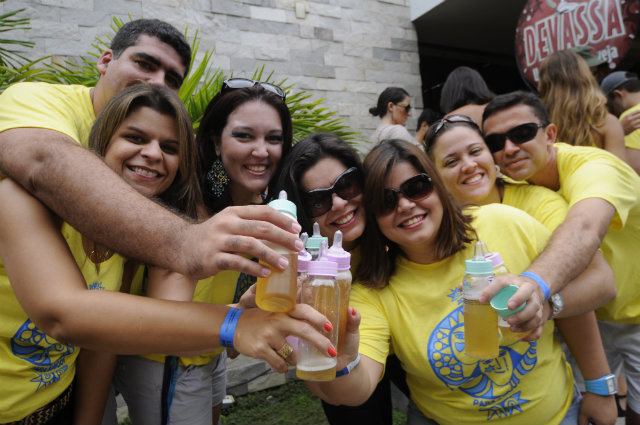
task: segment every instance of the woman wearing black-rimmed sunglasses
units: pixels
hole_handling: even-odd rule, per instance
[[[286,190],[290,198],[298,207],[298,220],[303,230],[311,235],[313,222],[318,222],[321,235],[328,237],[331,244],[335,231],[340,230],[343,234],[343,247],[351,252],[351,269],[356,270],[360,260],[360,241],[365,228],[365,210],[362,200],[364,179],[361,160],[356,151],[337,136],[326,133],[315,133],[295,145],[283,164],[283,169],[275,190]],[[404,375],[395,356],[391,356],[387,362],[387,372],[370,398],[358,406],[336,406],[323,402],[323,408],[330,424],[335,425],[361,423],[385,425],[392,422],[392,412],[390,379],[408,395]]]
[[[539,342],[519,342],[501,349],[498,358],[486,361],[475,360],[464,354],[463,304],[458,286],[465,272],[465,261],[473,256],[473,241],[480,239],[502,254],[507,267],[514,272],[523,271],[542,249],[550,232],[526,214],[502,205],[491,205],[463,211],[448,194],[432,163],[421,149],[401,140],[386,140],[372,150],[364,161],[365,175],[364,201],[367,206],[367,229],[362,238],[362,260],[355,276],[363,285],[353,285],[348,338],[346,345],[352,349],[340,357],[338,367],[351,363],[350,373],[331,382],[307,384],[314,393],[333,404],[357,404],[370,395],[382,374],[386,356],[392,348],[406,372],[412,400],[424,417],[417,423],[410,408],[407,423],[438,424],[482,423],[489,420],[493,423],[560,423],[565,416],[577,423],[577,411],[568,409],[574,400],[573,380],[558,343],[554,338],[551,321],[544,327]],[[515,316],[518,320],[536,317],[540,305],[536,298],[528,297],[526,308]],[[500,408],[509,405],[508,413]]]
[[[409,116],[411,116],[411,97],[407,91],[399,87],[388,87],[379,95],[376,106],[370,108],[369,113],[374,116],[380,117],[381,121],[370,139],[373,144],[377,144],[383,140],[392,138],[405,140],[416,144],[420,142],[409,133],[406,127],[406,123]]]

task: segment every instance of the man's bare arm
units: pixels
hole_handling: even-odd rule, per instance
[[[15,128],[0,133],[0,171],[14,179],[61,217],[85,235],[122,253],[148,263],[198,278],[210,276],[223,269],[234,269],[257,275],[268,273],[268,268],[235,254],[244,253],[257,257],[274,266],[282,268],[284,258],[255,238],[269,240],[292,250],[299,251],[301,243],[297,237],[299,225],[268,207],[260,206],[227,209],[206,222],[193,224],[139,194],[104,164],[100,158],[78,145],[70,138],[59,132],[35,128]]]

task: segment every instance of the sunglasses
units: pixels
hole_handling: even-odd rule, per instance
[[[221,90],[248,88],[258,85],[264,89],[279,96],[284,101],[286,97],[285,91],[280,87],[276,85],[270,83],[257,81],[249,79],[241,78],[231,78],[224,80]]]
[[[410,104],[402,103],[396,103],[396,105],[405,109],[406,113],[410,113],[411,107],[411,105]]]
[[[332,198],[333,192],[346,201],[354,198],[362,193],[363,183],[363,179],[360,170],[355,167],[351,167],[339,175],[331,186],[327,188],[320,188],[311,190],[304,193],[304,201],[311,218],[315,218],[320,216],[331,210],[333,203]]]
[[[448,122],[449,124],[462,123],[470,124],[472,127],[479,128],[477,123],[471,118],[465,115],[450,115],[452,116],[445,117],[434,123],[434,129],[433,136],[436,136],[445,126]]]
[[[516,144],[521,144],[532,140],[536,135],[539,129],[544,127],[547,125],[540,123],[526,123],[515,127],[506,132],[487,135],[484,138],[487,145],[491,153],[495,153],[500,151],[504,148],[507,138],[512,142]]]
[[[414,201],[420,200],[431,194],[434,188],[431,178],[426,173],[422,173],[408,179],[401,184],[398,190],[390,188],[384,188],[383,202],[384,206],[382,214],[386,214],[391,212],[396,209],[399,201],[399,195],[401,194],[408,199]]]

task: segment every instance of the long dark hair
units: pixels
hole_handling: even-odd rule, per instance
[[[204,202],[210,213],[214,214],[233,204],[229,190],[225,190],[224,194],[220,197],[215,197],[211,191],[211,185],[207,180],[207,174],[215,160],[219,159],[215,149],[216,143],[220,140],[222,132],[227,122],[229,115],[244,103],[252,101],[259,101],[267,104],[275,108],[280,117],[283,133],[282,158],[286,158],[286,156],[291,149],[293,137],[291,114],[286,104],[282,98],[271,92],[263,89],[259,84],[249,88],[231,89],[221,91],[212,99],[206,109],[197,133],[197,140],[199,152],[199,166],[198,175]],[[281,160],[269,185],[268,194],[278,193],[273,191],[271,186],[275,183],[282,167],[282,160]]]
[[[450,256],[461,250],[476,237],[475,232],[471,226],[472,217],[463,213],[461,208],[451,197],[432,163],[421,148],[401,139],[388,139],[375,146],[364,160],[365,180],[363,203],[366,207],[366,230],[362,236],[361,249],[362,259],[366,258],[367,262],[361,262],[356,272],[356,278],[368,287],[381,288],[386,286],[395,270],[396,259],[401,250],[399,246],[385,237],[378,226],[377,217],[384,211],[384,191],[386,178],[396,164],[403,162],[408,162],[419,171],[429,175],[443,207],[443,217],[436,237],[435,258],[441,260]]]
[[[493,99],[495,95],[489,88],[480,73],[474,69],[466,66],[460,66],[451,71],[442,87],[440,105],[442,113],[447,114],[453,110],[468,104],[484,105]]]
[[[286,158],[282,165],[282,170],[276,184],[274,193],[279,193],[280,190],[287,190],[288,199],[295,203],[298,209],[298,222],[302,227],[302,231],[312,235],[313,218],[311,218],[303,201],[304,190],[301,184],[304,173],[324,158],[334,158],[339,161],[347,168],[355,167],[362,171],[362,163],[356,151],[339,137],[329,133],[314,133],[295,145]]]

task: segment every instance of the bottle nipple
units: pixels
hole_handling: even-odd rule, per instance
[[[287,200],[287,192],[285,190],[281,190],[279,193],[278,199],[283,200]]]
[[[322,237],[322,235],[320,233],[319,224],[318,222],[314,222],[313,225],[313,232],[312,237],[317,238]]]
[[[477,241],[475,244],[474,249],[474,254],[472,259],[477,261],[485,259],[485,258],[489,253],[487,248],[485,242],[481,241]]]
[[[308,240],[309,237],[307,232],[303,232],[302,234],[301,232],[300,239],[305,247]]]
[[[322,261],[328,261],[327,255],[328,253],[328,241],[324,238],[320,243],[320,247],[319,254],[317,260]]]
[[[329,248],[329,252],[331,253],[335,252],[337,253],[341,253],[345,250],[342,247],[342,232],[339,230],[337,230],[334,235],[333,241],[333,245]]]

